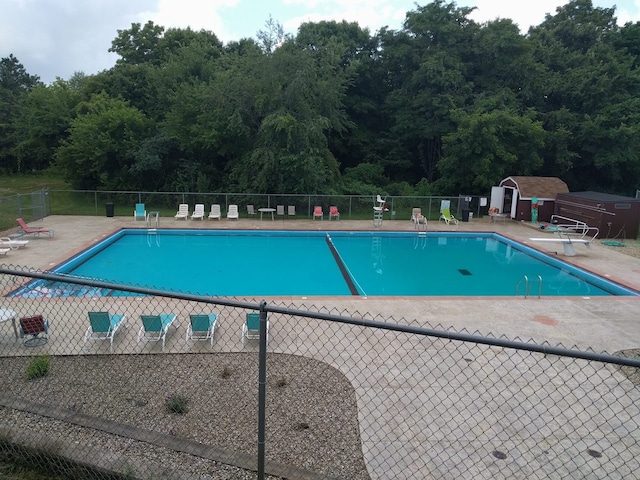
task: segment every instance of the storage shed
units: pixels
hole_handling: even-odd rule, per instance
[[[490,207],[499,209],[499,213],[506,213],[510,218],[520,221],[532,221],[532,199],[537,201],[537,222],[548,222],[555,211],[556,196],[561,193],[568,193],[569,189],[566,183],[557,177],[521,176],[511,176],[502,180],[498,187],[492,187]]]
[[[584,222],[589,226],[599,229],[598,238],[606,238],[637,239],[640,222],[640,199],[590,191],[557,194],[555,214]]]

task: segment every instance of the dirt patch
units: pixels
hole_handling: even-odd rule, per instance
[[[536,316],[534,319],[535,322],[550,326],[555,326],[559,323],[557,321],[549,317],[545,316]]]

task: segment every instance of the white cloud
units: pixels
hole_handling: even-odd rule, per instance
[[[622,26],[629,22],[636,22],[640,20],[640,0],[636,0],[632,2],[631,1],[632,5],[628,6],[624,3],[619,6],[616,10],[616,14],[617,20],[618,25]]]
[[[305,22],[327,20],[356,22],[363,28],[368,27],[372,34],[385,25],[394,30],[400,29],[407,12],[417,8],[416,4],[427,5],[431,0],[169,0],[0,0],[0,58],[14,54],[30,74],[40,76],[44,82],[51,82],[57,77],[67,79],[76,71],[94,74],[115,64],[116,55],[107,52],[118,30],[129,29],[132,22],[145,23],[149,20],[166,28],[174,27],[211,30],[224,43],[246,37],[255,37],[256,32],[263,28],[269,15],[282,24],[288,33],[295,34],[300,24]],[[520,0],[457,0],[456,6],[479,6],[471,17],[481,23],[498,18],[511,18],[525,34],[530,25],[537,25],[544,21],[545,13],[555,14],[556,9],[570,0],[537,0],[531,3]],[[616,13],[619,25],[640,19],[640,0],[614,0],[618,7]],[[613,7],[613,0],[594,0],[594,7]]]
[[[555,0],[538,0],[534,2],[524,2],[512,0],[478,0],[473,2],[465,2],[465,4],[476,4],[477,9],[469,16],[477,22],[482,23],[499,18],[504,19],[511,19],[520,29],[521,33],[526,33],[531,25],[538,25],[544,21],[546,12],[554,16],[557,7],[564,5],[569,1]]]
[[[223,25],[222,18],[220,12],[223,8],[236,6],[239,0],[210,0],[206,1],[198,0],[159,0],[157,8],[152,11],[141,12],[138,16],[141,22],[152,21],[156,24],[166,27],[185,28],[189,27],[194,30],[199,30],[203,29],[215,32],[222,29]]]
[[[340,22],[344,21],[357,23],[363,28],[369,28],[371,35],[384,26],[388,26],[393,29],[400,29],[407,12],[415,7],[414,5],[404,5],[398,6],[398,2],[386,0],[352,0],[347,2],[336,0],[283,0],[284,4],[304,7],[307,12],[301,15],[288,18],[283,23],[286,30],[292,33],[296,32],[300,24],[307,22],[332,21]]]

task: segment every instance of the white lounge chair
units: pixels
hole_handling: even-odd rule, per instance
[[[191,219],[197,219],[204,220],[205,211],[204,208],[204,204],[196,204],[195,207],[193,214],[191,215]]]
[[[229,205],[227,214],[227,218],[230,219],[239,219],[238,205],[231,204],[233,205]]]
[[[110,344],[110,351],[113,352],[113,340],[115,335],[126,316],[125,314],[110,314],[107,312],[88,312],[90,324],[85,333],[83,348],[88,340],[109,340]]]
[[[291,205],[289,205],[288,208],[288,216],[293,216],[294,218],[296,214],[296,210],[295,206]]]
[[[8,247],[13,250],[24,247],[30,242],[27,240],[16,240],[12,239],[9,237],[0,237],[0,247]]]
[[[174,217],[176,219],[183,219],[187,220],[189,216],[189,208],[188,204],[180,204],[179,207],[178,211]]]
[[[256,212],[254,206],[255,205],[250,204],[248,205],[247,206],[247,212],[249,216],[253,216],[258,214]]]
[[[285,209],[284,205],[277,205],[276,210],[276,215],[279,216],[283,216],[283,219],[285,214]]]
[[[156,315],[141,315],[142,325],[138,333],[137,342],[139,344],[141,340],[150,341],[162,341],[162,351],[164,351],[167,332],[169,328],[173,323],[176,318],[176,314],[160,314]]]
[[[219,204],[212,204],[211,206],[211,210],[208,216],[209,219],[216,219],[220,220],[221,218],[221,209]]]
[[[187,329],[185,342],[192,340],[210,340],[211,346],[213,346],[213,339],[218,320],[218,315],[211,313],[213,314],[190,314],[190,322]]]

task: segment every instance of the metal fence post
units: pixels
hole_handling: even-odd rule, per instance
[[[266,302],[263,300],[260,304],[260,328],[259,351],[259,381],[258,404],[258,444],[257,479],[262,480],[265,478],[265,442],[266,420],[266,380],[267,338],[268,333],[267,326],[267,319]]]

